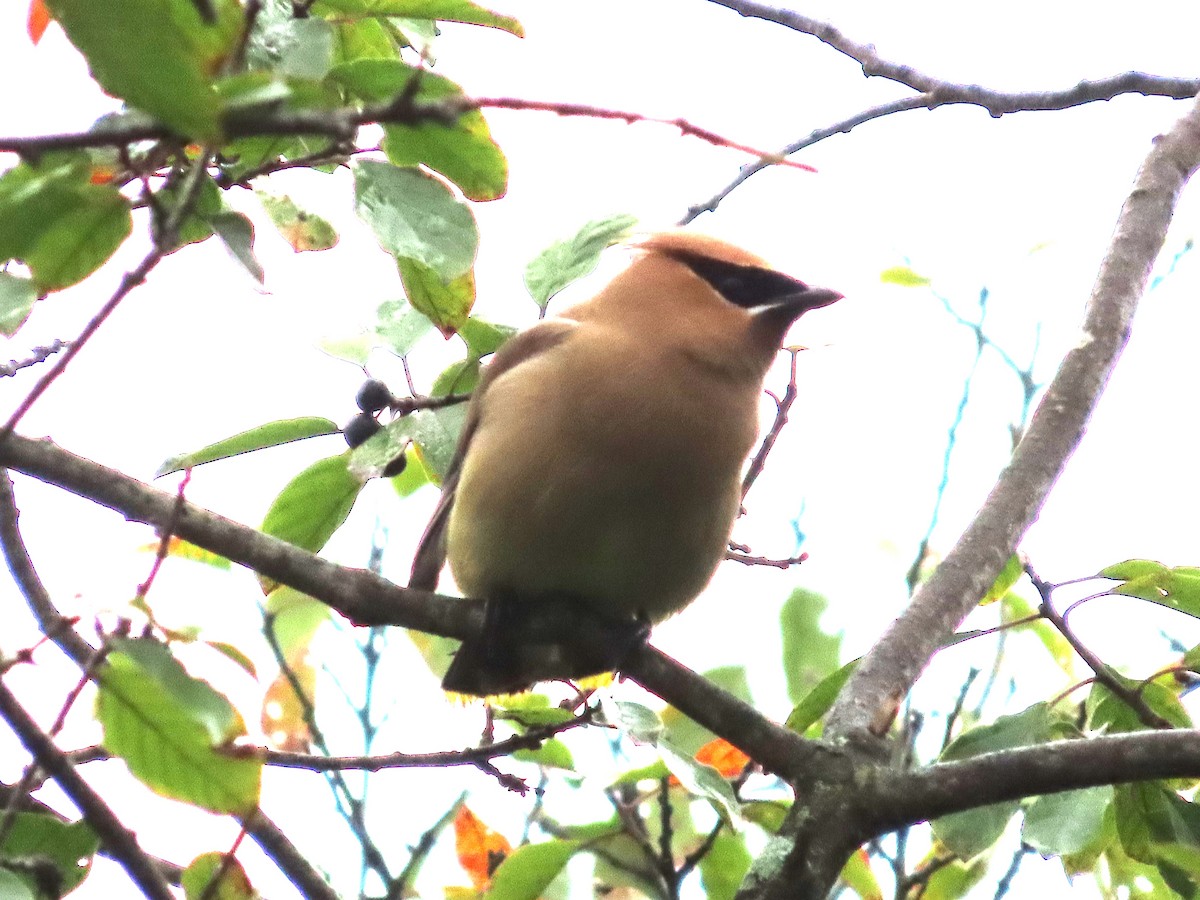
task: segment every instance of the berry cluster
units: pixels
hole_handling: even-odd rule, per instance
[[[349,447],[356,448],[383,429],[378,417],[381,412],[394,404],[395,399],[385,383],[377,379],[368,379],[357,392],[356,403],[361,411],[344,426],[343,435]],[[403,472],[406,465],[406,457],[403,452],[386,465],[381,474],[385,477],[393,477]]]

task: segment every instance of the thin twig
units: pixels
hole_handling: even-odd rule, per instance
[[[324,772],[335,770],[358,770],[373,772],[394,768],[444,767],[473,765],[525,749],[537,749],[548,739],[564,732],[590,723],[590,716],[582,716],[562,724],[529,730],[525,733],[478,747],[454,751],[441,751],[419,754],[397,752],[379,755],[338,757],[270,750],[260,750],[260,756],[267,765]]]
[[[1027,562],[1024,570],[1041,598],[1040,610],[1044,616],[1063,636],[1075,651],[1093,671],[1098,681],[1133,710],[1141,722],[1150,728],[1171,729],[1174,725],[1151,709],[1139,692],[1126,686],[1111,668],[1082,642],[1064,619],[1053,607],[1051,586],[1039,577],[1031,565]]]
[[[70,341],[56,340],[47,345],[38,346],[31,349],[29,355],[19,360],[14,358],[6,365],[0,366],[0,377],[13,377],[18,370],[39,364],[45,361],[51,356],[66,349],[70,346]]]

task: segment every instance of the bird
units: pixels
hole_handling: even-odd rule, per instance
[[[704,234],[677,230],[648,234],[634,244],[631,264],[592,297],[513,336],[495,353],[474,389],[454,456],[443,479],[443,494],[415,554],[409,586],[432,592],[447,559],[460,592],[486,602],[484,631],[458,648],[441,685],[452,694],[485,697],[521,693],[541,681],[574,680],[615,670],[656,624],[684,608],[702,592],[725,555],[741,502],[741,473],[758,434],[758,404],[769,368],[793,322],[805,312],[835,303],[843,294],[799,281],[738,246]]]

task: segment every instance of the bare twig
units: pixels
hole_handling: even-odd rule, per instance
[[[767,459],[788,419],[790,411],[798,395],[797,386],[797,358],[801,348],[787,348],[790,358],[790,369],[789,380],[781,398],[769,393],[776,406],[776,412],[771,426],[763,438],[748,467],[742,483],[741,496],[743,502],[754,483],[764,470]]]
[[[44,362],[51,356],[69,347],[70,341],[56,340],[47,345],[34,347],[30,351],[29,355],[19,360],[13,359],[6,365],[0,366],[0,377],[13,377],[17,371]]]
[[[748,566],[763,566],[784,569],[801,564],[807,560],[809,554],[803,553],[794,557],[779,559],[750,555],[740,552],[731,550],[726,552],[724,559]]]
[[[1200,79],[1163,77],[1141,72],[1126,72],[1098,80],[1082,81],[1069,88],[1051,91],[1007,92],[995,91],[980,85],[948,82],[908,66],[879,57],[873,45],[852,40],[831,24],[796,12],[749,0],[709,0],[714,4],[725,7],[747,17],[763,19],[814,37],[860,64],[865,75],[894,81],[929,96],[929,107],[953,103],[980,105],[994,116],[1015,112],[1060,110],[1129,93],[1187,99],[1200,92]]]
[[[1141,722],[1150,728],[1169,729],[1175,726],[1153,710],[1138,691],[1127,687],[1110,667],[1106,664],[1079,639],[1063,617],[1054,609],[1052,599],[1053,587],[1039,577],[1031,565],[1026,563],[1025,572],[1041,597],[1040,612],[1062,635],[1093,672],[1097,681],[1133,710]]]
[[[525,733],[482,746],[455,751],[442,751],[419,754],[403,753],[399,752],[379,755],[338,757],[268,750],[261,751],[261,757],[267,765],[316,771],[345,770],[379,771],[392,768],[441,767],[472,765],[511,754],[517,750],[538,748],[548,739],[558,734],[589,723],[592,717],[585,715],[562,724],[529,730]]]

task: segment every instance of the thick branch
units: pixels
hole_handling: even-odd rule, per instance
[[[891,713],[913,684],[927,662],[975,605],[1014,551],[1082,437],[1087,422],[1129,336],[1133,314],[1163,242],[1181,189],[1200,164],[1200,106],[1198,102],[1170,133],[1157,139],[1118,218],[1114,236],[1086,308],[1079,344],[1068,353],[1038,407],[1027,430],[980,512],[928,582],[915,595],[909,607],[862,661],[831,713],[829,734],[840,737],[867,729],[881,734],[891,722]]]
[[[955,102],[982,106],[995,116],[1021,111],[1039,111],[1060,110],[1129,93],[1187,99],[1200,92],[1200,79],[1163,77],[1139,72],[1128,72],[1093,81],[1082,81],[1070,88],[1053,91],[1001,92],[980,85],[947,82],[909,66],[884,59],[877,54],[873,45],[852,40],[831,24],[795,12],[748,0],[709,0],[714,4],[725,7],[747,17],[763,19],[812,36],[859,63],[865,75],[882,77],[899,83],[929,96],[931,107]]]
[[[1053,742],[987,754],[910,771],[890,771],[880,777],[864,804],[875,818],[873,830],[881,833],[936,817],[997,802],[1088,787],[1154,779],[1200,777],[1200,732],[1182,730],[1150,731]]]
[[[176,495],[152,487],[116,471],[74,455],[45,440],[31,440],[14,434],[0,442],[0,466],[7,466],[119,512],[131,519],[163,528],[171,522],[175,535],[325,602],[359,625],[399,625],[434,634],[462,639],[480,633],[484,622],[481,604],[401,587],[367,571],[340,566],[248,527],[185,502],[178,510]],[[768,769],[784,776],[808,770],[832,752],[799,737],[650,646],[634,653],[622,669],[625,674],[708,729],[730,741]]]

